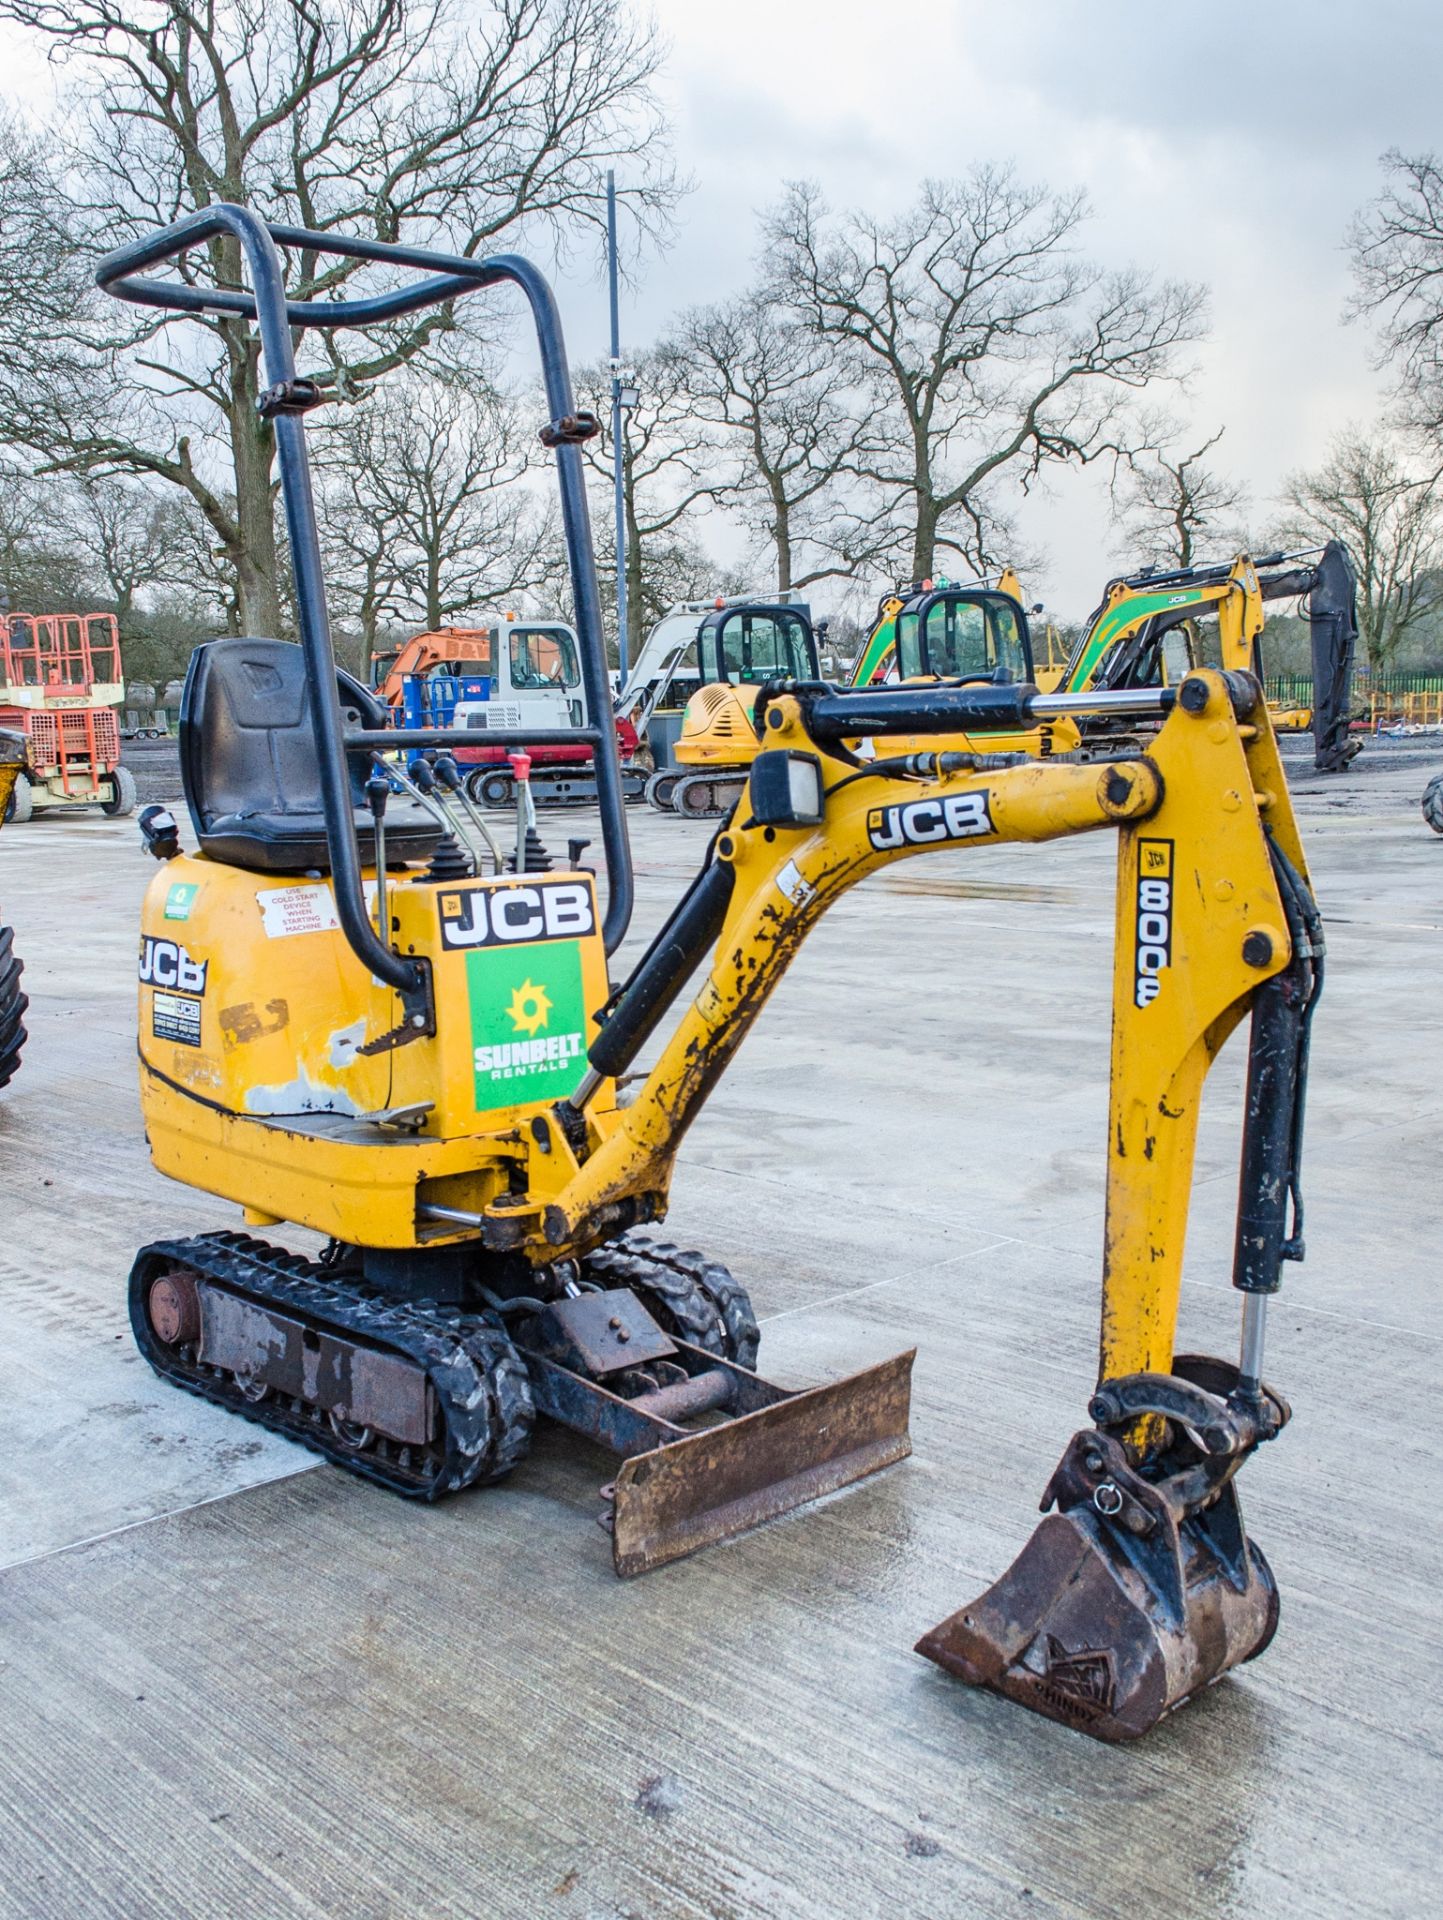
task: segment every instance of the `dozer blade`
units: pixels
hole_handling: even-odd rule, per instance
[[[624,1577],[640,1574],[748,1530],[801,1505],[860,1480],[910,1455],[910,1381],[915,1349],[829,1385],[790,1394],[765,1407],[624,1460],[615,1479],[613,1546],[615,1570]]]
[[[1048,1493],[1067,1509],[1044,1518],[1009,1570],[977,1600],[930,1630],[915,1649],[960,1678],[1106,1742],[1134,1739],[1230,1669],[1262,1652],[1276,1631],[1279,1595],[1267,1562],[1244,1533],[1235,1488],[1229,1480],[1204,1507],[1180,1514],[1176,1500],[1130,1471],[1120,1447],[1093,1431],[1073,1440]]]

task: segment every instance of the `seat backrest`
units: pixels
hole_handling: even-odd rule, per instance
[[[274,639],[240,638],[212,641],[194,649],[185,683],[179,725],[182,784],[193,824],[202,840],[213,822],[226,817],[316,815],[323,810],[304,654],[299,646]],[[384,726],[388,718],[384,706],[348,673],[337,670],[338,691],[344,725]],[[361,803],[366,756],[351,755],[352,801]]]

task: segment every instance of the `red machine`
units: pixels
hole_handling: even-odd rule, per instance
[[[98,805],[112,817],[132,813],[137,797],[133,777],[120,761],[120,734],[116,710],[124,692],[117,621],[110,613],[17,614],[0,617],[0,725],[23,735],[26,762],[16,781],[6,816],[22,822],[39,808]]]
[[[380,697],[392,708],[397,724],[449,726],[457,730],[456,760],[470,769],[467,786],[473,800],[491,807],[507,806],[515,799],[515,781],[505,744],[482,745],[487,730],[581,730],[592,724],[581,679],[575,636],[565,623],[519,619],[509,614],[491,627],[435,629],[407,640],[395,654],[375,656]],[[530,748],[532,792],[537,800],[585,801],[595,798],[591,745],[579,741],[576,746],[552,745]],[[638,737],[630,722],[618,716],[616,726],[623,763],[632,761]],[[629,799],[641,795],[641,775],[623,776]]]

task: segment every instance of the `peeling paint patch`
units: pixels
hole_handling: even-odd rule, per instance
[[[363,1018],[350,1026],[334,1032],[330,1037],[328,1047],[328,1062],[334,1069],[343,1070],[352,1066],[365,1039],[367,1021]]]
[[[314,1083],[303,1068],[297,1078],[290,1083],[249,1088],[245,1095],[245,1110],[253,1114],[278,1117],[310,1113],[357,1114],[361,1111],[350,1095],[342,1089]]]
[[[284,998],[268,1000],[262,1008],[252,1001],[221,1009],[219,1017],[225,1047],[228,1051],[281,1031],[289,1024],[289,1006]]]

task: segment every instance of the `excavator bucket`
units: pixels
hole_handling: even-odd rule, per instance
[[[1274,1633],[1279,1609],[1277,1589],[1267,1562],[1245,1534],[1232,1475],[1238,1460],[1224,1464],[1221,1484],[1205,1470],[1158,1481],[1142,1478],[1117,1439],[1092,1429],[1074,1436],[1043,1501],[1060,1509],[1043,1520],[1008,1571],[973,1603],[932,1628],[915,1649],[969,1684],[984,1687],[1095,1738],[1111,1742],[1134,1739],[1233,1667],[1265,1650]]]

